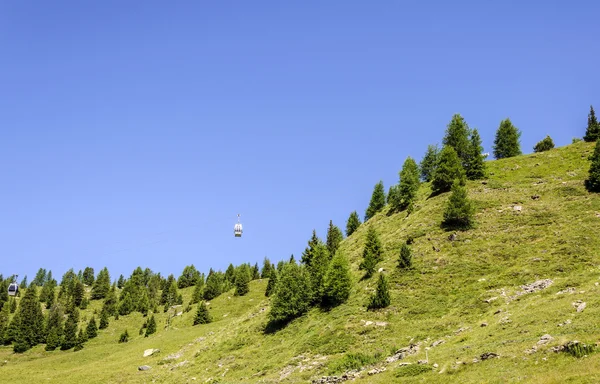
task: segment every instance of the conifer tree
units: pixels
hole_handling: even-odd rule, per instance
[[[47,336],[45,350],[48,351],[53,351],[57,348],[61,346],[61,338],[59,334],[59,329],[57,328],[51,328]]]
[[[20,348],[16,348],[14,352],[23,352],[40,343],[44,342],[44,319],[41,307],[37,295],[37,288],[35,284],[32,284],[26,291],[21,301],[18,309],[20,321],[18,325],[18,331],[15,343],[19,345]]]
[[[308,245],[303,252],[301,258],[301,262],[306,265],[309,266],[311,263],[312,258],[314,250],[316,246],[322,243],[321,239],[317,237],[316,230],[313,229],[311,239],[308,241]]]
[[[70,313],[68,318],[65,324],[64,330],[64,334],[61,345],[61,350],[68,350],[76,346],[77,340],[77,326],[79,318],[79,311],[75,308],[73,312]]]
[[[121,297],[120,300],[118,307],[118,311],[119,315],[124,316],[129,314],[135,309],[133,301],[130,294],[128,292],[124,292]]]
[[[127,329],[125,329],[123,333],[120,335],[118,343],[124,343],[128,342],[129,334]]]
[[[156,332],[156,331],[157,326],[156,321],[153,313],[152,315],[148,321],[145,334],[145,337],[147,337]]]
[[[14,315],[10,321],[4,337],[4,340],[5,344],[9,344],[16,341],[18,337],[20,325],[20,311],[17,311]]]
[[[533,151],[537,153],[540,152],[547,151],[554,148],[554,143],[552,139],[548,134],[544,139],[537,143],[536,144],[533,149],[535,150]]]
[[[113,285],[104,299],[103,308],[102,310],[106,310],[109,316],[113,316],[117,314],[118,312],[118,303],[116,293],[116,287]]]
[[[261,271],[261,278],[265,279],[266,278],[270,278],[272,268],[273,269],[274,268],[272,264],[268,258],[266,256],[263,261],[263,267]]]
[[[374,227],[369,227],[366,238],[365,245],[363,252],[363,259],[358,268],[365,271],[365,278],[368,278],[372,276],[375,270],[375,267],[378,262],[382,260],[383,256],[383,250],[382,245],[377,232]]]
[[[588,191],[593,192],[600,192],[600,140],[597,140],[593,154],[589,158],[591,161],[590,167],[588,173],[589,174],[588,178],[585,182],[585,185]]]
[[[451,120],[447,127],[445,136],[443,140],[443,145],[451,147],[455,150],[460,160],[461,165],[466,169],[470,153],[470,144],[469,140],[470,130],[464,118],[459,114],[454,114]]]
[[[85,290],[84,285],[81,281],[77,280],[74,284],[73,298],[73,302],[75,306],[80,307],[85,297]]]
[[[126,280],[122,274],[120,274],[120,275],[117,282],[117,286],[119,289],[123,289],[125,285]]]
[[[326,306],[333,307],[342,304],[349,298],[352,286],[352,281],[349,263],[344,253],[340,251],[335,254],[329,265],[324,281],[324,289],[323,302]]]
[[[93,285],[91,295],[92,300],[102,299],[105,298],[111,288],[110,281],[110,276],[107,268],[105,266],[99,273]]]
[[[199,302],[201,300],[202,296],[202,291],[203,285],[199,280],[198,283],[195,285],[190,304],[195,304]]]
[[[225,281],[229,282],[232,284],[236,283],[235,282],[235,268],[231,262],[226,270],[224,277],[225,277]]]
[[[46,302],[46,309],[48,309],[52,307],[52,305],[54,305],[56,301],[56,294],[54,289],[50,290],[52,291],[49,291]]]
[[[330,221],[327,233],[326,241],[326,245],[329,252],[329,257],[333,257],[339,246],[339,245],[343,239],[343,235],[341,231],[337,226],[333,225],[332,220]]]
[[[460,165],[460,160],[455,151],[452,147],[446,146],[441,151],[438,160],[437,168],[433,177],[432,183],[431,185],[433,194],[439,194],[450,190],[455,179],[457,179],[464,183],[465,181],[465,173],[464,168]]]
[[[493,151],[496,159],[507,158],[517,156],[522,154],[520,147],[520,139],[521,133],[508,118],[501,122],[496,134]]]
[[[419,176],[419,171],[417,163],[410,157],[407,158],[404,163],[401,171],[399,175],[400,176],[400,180],[398,188],[398,197],[395,202],[397,204],[392,208],[399,210],[408,208],[414,201],[420,185]]]
[[[52,351],[59,347],[61,343],[61,339],[64,333],[64,329],[63,322],[64,313],[62,308],[60,304],[54,304],[48,312],[46,324],[45,334],[47,335],[46,340],[46,345],[45,349],[48,351]]]
[[[27,281],[27,277],[26,274],[19,285],[19,289],[26,289],[27,287],[28,282]]]
[[[436,168],[439,154],[440,151],[437,145],[428,145],[427,150],[420,164],[421,175],[421,179],[426,182],[430,182],[431,181]]]
[[[471,202],[468,198],[466,188],[457,181],[456,180],[452,187],[452,192],[450,196],[444,213],[443,226],[452,229],[468,229],[473,226],[474,218],[474,208]]]
[[[365,213],[364,221],[366,222],[385,207],[386,199],[385,191],[383,181],[379,181],[375,186],[372,195],[369,205]]]
[[[7,329],[9,325],[9,319],[10,315],[9,304],[6,300],[2,305],[1,309],[0,310],[0,345],[4,345],[6,336]]]
[[[255,263],[254,267],[252,269],[252,280],[256,280],[260,279],[260,272],[259,268],[258,263]]]
[[[177,282],[177,287],[180,289],[186,288],[194,285],[199,278],[199,273],[193,264],[185,267],[183,271]]]
[[[0,308],[4,303],[9,301],[8,289],[9,285],[9,280],[4,280],[1,274],[0,276]]]
[[[82,274],[83,279],[82,280],[85,285],[92,286],[94,282],[95,278],[94,268],[90,267],[86,267],[83,272],[83,276]]]
[[[217,297],[222,293],[221,280],[218,274],[214,273],[210,274],[209,272],[203,294],[203,298],[206,300],[211,300]]]
[[[483,154],[482,155],[483,149],[481,139],[477,130],[478,129],[473,129],[471,133],[468,156],[466,167],[466,175],[469,180],[477,180],[481,179],[485,177],[485,164]]]
[[[313,296],[312,301],[314,303],[318,303],[322,301],[324,289],[324,278],[327,271],[330,260],[328,249],[324,244],[318,244],[315,248],[313,254],[311,265],[307,267],[307,269],[310,275]]]
[[[42,268],[40,268],[36,274],[35,278],[32,280],[31,284],[34,284],[38,286],[43,286],[44,284],[47,280],[47,273],[46,269]]]
[[[109,323],[109,313],[104,308],[101,312],[100,316],[99,329],[105,329],[108,327]]]
[[[177,284],[173,275],[174,274],[170,274],[167,279],[166,283],[163,289],[160,302],[161,305],[170,306],[175,304],[177,300]]]
[[[150,301],[147,292],[148,291],[144,288],[143,287],[141,297],[138,302],[137,305],[137,311],[141,313],[143,316],[147,316],[148,312],[150,309]]]
[[[389,205],[393,208],[398,206],[400,199],[399,201],[398,185],[393,185],[389,187],[386,199],[386,203]]]
[[[412,253],[410,248],[405,242],[401,247],[400,255],[398,261],[398,268],[403,270],[408,269],[410,269],[412,265]]]
[[[92,316],[91,320],[88,323],[86,328],[87,338],[90,339],[97,337],[98,328],[96,322],[95,316]]]
[[[272,299],[269,315],[270,322],[277,323],[285,323],[307,312],[310,307],[311,301],[313,296],[311,278],[303,265],[299,265],[295,263],[288,263],[284,265],[278,279]]]
[[[594,111],[593,106],[590,106],[590,112],[588,116],[588,123],[586,133],[583,138],[587,142],[592,142],[597,141],[600,136],[600,124],[597,119]]]
[[[198,304],[198,308],[195,316],[194,319],[193,325],[203,324],[207,324],[211,322],[212,322],[212,318],[204,301],[203,301]]]
[[[347,221],[346,230],[346,236],[351,236],[358,228],[361,224],[361,222],[358,214],[356,211],[352,211]]]
[[[242,264],[236,269],[235,280],[235,289],[234,296],[242,296],[246,295],[249,291],[249,284],[251,277],[251,272],[247,264]]]
[[[74,346],[74,351],[78,351],[84,348],[84,344],[88,339],[87,334],[82,327],[79,331],[76,341],[75,348]]]
[[[270,274],[266,289],[265,294],[267,297],[271,296],[274,291],[277,281],[277,276],[278,274],[276,269],[272,267]]]
[[[375,293],[372,297],[368,306],[368,309],[371,310],[382,308],[389,306],[391,301],[387,280],[383,274],[380,274],[378,279],[377,288]]]

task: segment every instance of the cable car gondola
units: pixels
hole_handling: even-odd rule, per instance
[[[238,221],[234,226],[234,236],[237,237],[241,237],[242,235],[243,230],[242,229],[242,225],[240,222],[240,216],[238,213]]]
[[[18,276],[18,274],[13,281],[8,287],[8,295],[11,296],[16,296],[18,292],[18,285],[16,281]]]

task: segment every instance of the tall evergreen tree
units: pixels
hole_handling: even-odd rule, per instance
[[[89,321],[87,326],[86,328],[87,338],[90,339],[97,337],[98,328],[96,322],[95,316],[92,316],[91,320]]]
[[[1,309],[0,310],[0,345],[4,345],[6,343],[5,338],[6,340],[6,334],[9,324],[10,313],[9,304],[6,300],[2,305]]]
[[[83,329],[84,328],[80,328],[79,331],[74,348],[74,351],[78,351],[82,349],[83,349],[85,343],[88,339],[87,334]]]
[[[18,309],[20,321],[18,325],[18,331],[15,343],[20,345],[20,348],[15,348],[15,352],[23,352],[36,345],[45,341],[44,338],[44,319],[41,307],[37,295],[37,288],[35,284],[32,284],[26,291],[21,301]]]
[[[403,243],[401,247],[400,255],[398,261],[398,268],[402,270],[408,269],[411,268],[412,264],[412,253],[410,247],[405,243]]]
[[[145,337],[147,337],[156,332],[157,325],[156,322],[154,315],[153,313],[149,320],[146,328]]]
[[[252,280],[256,280],[260,279],[260,272],[258,264],[259,263],[255,263],[254,267],[252,269],[251,274],[252,274],[251,278]]]
[[[147,291],[146,288],[142,289],[142,293],[140,298],[137,304],[137,306],[136,310],[142,314],[143,316],[147,316],[148,312],[149,311],[151,306]]]
[[[351,236],[358,228],[361,224],[361,222],[358,214],[356,211],[352,211],[347,221],[346,228],[346,236]]]
[[[474,216],[474,208],[471,202],[468,198],[466,188],[456,181],[452,186],[452,192],[450,196],[444,213],[443,226],[456,229],[468,229],[473,226]]]
[[[597,141],[600,136],[600,124],[597,119],[594,111],[593,106],[590,106],[590,112],[588,116],[588,123],[586,133],[583,138],[587,142],[592,142]]]
[[[343,239],[343,235],[341,231],[337,226],[333,225],[332,220],[330,221],[327,233],[326,241],[326,245],[329,252],[329,257],[333,257],[339,246],[339,245]]]
[[[588,191],[593,192],[600,192],[600,140],[597,140],[593,154],[589,158],[591,161],[590,167],[588,172],[589,174],[588,178],[585,182],[585,185]]]
[[[43,302],[48,303],[48,299],[53,301],[55,299],[54,295],[54,291],[56,287],[56,280],[52,279],[45,281],[45,282],[42,287],[39,298],[40,302]],[[50,306],[47,306],[47,308],[50,308],[51,304],[50,302]]]
[[[303,265],[299,265],[295,263],[286,263],[283,267],[278,279],[272,299],[269,315],[269,321],[276,323],[280,323],[287,322],[306,313],[310,307],[312,298],[312,284],[310,276]]]
[[[120,274],[120,275],[117,282],[117,286],[119,289],[123,289],[125,285],[126,281],[123,275],[124,274]]]
[[[324,278],[327,271],[330,260],[328,249],[324,244],[318,244],[314,250],[311,265],[307,267],[311,279],[313,296],[312,301],[314,303],[318,303],[322,301],[324,289]]]
[[[77,326],[79,318],[79,312],[75,307],[75,310],[70,313],[68,318],[65,324],[64,330],[64,334],[61,345],[61,350],[68,350],[76,346],[77,340]]]
[[[398,190],[398,197],[395,202],[397,205],[392,208],[397,209],[405,209],[412,205],[416,197],[420,185],[418,164],[410,157],[407,157],[399,174],[400,180]]]
[[[85,285],[92,286],[94,282],[95,278],[94,268],[90,267],[86,267],[83,272],[83,276],[82,274],[83,279],[82,280]]]
[[[105,329],[108,327],[109,323],[109,315],[108,311],[103,308],[100,315],[99,329]]]
[[[135,310],[135,305],[129,292],[125,292],[121,295],[118,307],[118,311],[119,315],[124,316],[129,314]]]
[[[445,146],[441,151],[439,156],[437,168],[432,181],[431,187],[434,194],[446,192],[450,190],[455,179],[457,179],[464,183],[465,181],[465,172],[455,151],[451,146]]]
[[[471,132],[469,149],[467,162],[466,167],[466,175],[469,180],[477,180],[481,179],[485,177],[485,164],[484,160],[482,142],[477,129],[473,129]]]
[[[311,238],[310,239],[307,246],[303,252],[301,258],[301,262],[306,265],[309,266],[311,263],[315,247],[320,244],[322,244],[322,242],[320,238],[319,239],[316,233],[316,230],[313,229]]]
[[[74,284],[73,298],[73,302],[75,306],[80,307],[85,297],[85,290],[84,285],[80,280],[76,280]]]
[[[236,269],[235,280],[235,289],[234,296],[242,296],[246,295],[249,291],[249,283],[251,279],[251,271],[247,264],[242,264]]]
[[[196,314],[194,318],[193,324],[194,326],[200,324],[207,324],[211,322],[212,322],[212,317],[209,312],[205,302],[203,301],[198,304],[198,308]]]
[[[399,186],[397,185],[393,185],[389,187],[388,192],[386,198],[386,203],[392,207],[393,208],[398,206],[400,201],[399,196]]]
[[[495,136],[493,152],[496,159],[507,158],[517,156],[522,154],[520,147],[520,141],[521,133],[508,118],[501,122]]]
[[[26,289],[28,284],[27,279],[27,277],[26,274],[22,280],[19,285],[19,289]]]
[[[211,300],[219,296],[222,292],[222,286],[221,288],[222,282],[217,273],[209,273],[204,290],[203,295],[204,300]]]
[[[38,286],[43,286],[46,281],[47,276],[47,272],[46,269],[42,268],[40,268],[36,274],[36,275],[32,281],[31,284],[34,284]]]
[[[193,264],[185,267],[181,275],[178,279],[177,283],[177,287],[180,289],[186,288],[195,285],[201,274],[197,270]]]
[[[369,205],[365,213],[364,221],[366,222],[385,207],[386,199],[385,191],[383,181],[379,181],[375,186],[372,195]]]
[[[378,279],[377,288],[375,293],[372,297],[368,306],[368,309],[371,310],[388,307],[390,305],[391,301],[387,280],[383,274],[380,274]]]
[[[439,153],[440,151],[437,145],[428,145],[427,150],[420,164],[421,175],[421,179],[426,182],[430,182],[432,180],[437,164]]]
[[[470,144],[469,140],[470,130],[464,118],[459,114],[454,114],[451,120],[447,127],[445,136],[443,140],[443,145],[451,147],[455,150],[460,160],[462,166],[466,168],[470,154]]]
[[[263,261],[263,267],[261,271],[261,278],[265,279],[266,278],[270,278],[271,272],[271,271],[273,268],[273,266],[269,259],[266,256]]]
[[[110,275],[107,268],[105,266],[99,273],[92,287],[91,298],[94,300],[101,299],[105,298],[111,288],[110,283]]]
[[[266,289],[265,294],[267,297],[271,296],[274,291],[277,281],[277,277],[278,273],[276,269],[272,267],[270,274]]]
[[[352,286],[352,278],[349,263],[344,253],[340,251],[335,254],[329,265],[324,281],[324,286],[323,303],[327,306],[336,306],[342,304],[349,298]]]
[[[160,302],[161,305],[170,306],[175,304],[177,300],[177,284],[173,275],[174,274],[170,274],[167,279],[165,286],[163,289]]]
[[[363,252],[363,259],[358,268],[365,271],[365,277],[368,278],[372,276],[375,270],[375,265],[383,259],[383,250],[382,245],[377,232],[374,227],[369,227],[366,238],[365,245]]]
[[[226,270],[224,277],[225,277],[225,281],[227,281],[234,285],[235,281],[235,268],[231,262]]]

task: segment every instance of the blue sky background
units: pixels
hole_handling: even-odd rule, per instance
[[[300,255],[314,227],[323,239],[330,219],[344,230],[347,217],[355,209],[363,216],[375,183],[382,179],[386,189],[398,180],[398,172],[407,155],[420,160],[428,144],[439,143],[453,114],[460,112],[471,126],[479,129],[486,152],[491,152],[494,135],[500,121],[508,116],[522,132],[522,150],[529,154],[534,144],[549,133],[559,147],[584,134],[590,103],[600,109],[599,1],[492,2],[478,1],[308,1],[131,2],[105,1],[0,1],[0,273],[26,275],[31,279],[39,267],[50,268],[58,279],[69,268],[108,267],[112,277],[128,276],[137,265],[163,273],[179,275],[185,265],[193,264],[204,272],[247,261],[261,263],[266,255],[273,261]],[[244,237],[232,237],[237,213],[242,213]]]

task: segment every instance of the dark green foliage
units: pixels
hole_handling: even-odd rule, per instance
[[[17,303],[15,298],[11,298],[10,301],[10,312],[14,314],[17,309]]]
[[[449,198],[444,214],[444,218],[442,224],[445,227],[451,229],[460,229],[465,230],[471,228],[474,222],[474,208],[467,195],[466,187],[462,186],[457,180],[452,187],[452,192]]]
[[[204,300],[211,300],[219,296],[222,292],[221,288],[222,283],[219,274],[215,273],[209,273],[204,290],[203,295]]]
[[[410,248],[407,244],[403,243],[401,247],[400,254],[398,261],[398,268],[401,269],[410,269],[412,265],[412,253]]]
[[[118,343],[124,343],[128,342],[129,336],[127,329],[120,335]]]
[[[437,165],[439,153],[440,151],[437,145],[428,145],[427,150],[420,164],[421,175],[421,179],[426,182],[430,182],[431,181]]]
[[[4,345],[6,336],[5,335],[9,325],[9,315],[10,317],[9,303],[5,301],[2,305],[1,309],[0,310],[0,345]]]
[[[51,307],[55,298],[55,292],[54,292],[57,284],[56,280],[52,279],[48,280],[43,284],[39,298],[40,302],[44,302],[47,304],[47,308]]]
[[[537,143],[534,147],[534,152],[540,152],[547,151],[554,148],[555,146],[553,141],[551,137],[547,135],[544,139]]]
[[[153,314],[148,321],[146,328],[145,337],[147,337],[156,332],[157,325],[156,322],[154,315],[155,314]]]
[[[256,280],[260,279],[260,270],[258,264],[259,263],[255,263],[254,267],[252,269],[252,280]]]
[[[359,370],[363,368],[377,363],[381,358],[381,354],[377,353],[373,355],[370,355],[359,352],[354,353],[348,352],[340,359],[331,363],[328,371],[332,374],[340,373],[351,370]]]
[[[469,140],[470,130],[464,118],[459,114],[455,114],[447,127],[445,136],[443,140],[443,145],[451,147],[454,149],[460,160],[461,165],[466,169],[470,154],[470,142]]]
[[[26,274],[22,280],[19,285],[19,289],[26,289],[27,287],[28,282],[27,281],[27,277]]]
[[[324,280],[330,260],[328,249],[324,244],[318,244],[313,251],[312,263],[307,268],[310,275],[313,297],[312,302],[316,304],[322,301],[324,289]]]
[[[369,205],[365,213],[364,221],[366,222],[385,207],[386,199],[385,191],[383,181],[379,181],[375,186],[372,195]]]
[[[110,283],[110,275],[107,268],[105,266],[99,273],[93,285],[91,295],[92,300],[102,299],[105,298],[111,288]]]
[[[494,142],[493,152],[496,159],[508,158],[521,155],[520,140],[521,133],[508,118],[501,122],[496,134]]]
[[[199,302],[202,297],[202,291],[203,285],[201,281],[197,281],[199,282],[195,285],[191,300],[191,304],[195,304]]]
[[[325,276],[324,283],[323,301],[324,305],[331,307],[339,305],[345,302],[349,298],[352,287],[352,280],[350,268],[348,260],[344,253],[340,251],[336,253],[330,263]]]
[[[5,344],[9,344],[16,341],[18,337],[20,324],[20,313],[21,312],[17,311],[10,321],[4,337],[4,340]]]
[[[73,302],[75,306],[80,307],[85,297],[85,290],[84,285],[81,281],[77,280],[74,284],[73,298]]]
[[[176,304],[179,305],[183,305],[183,298],[182,294],[178,294],[177,297]]]
[[[177,283],[177,287],[180,289],[186,288],[195,285],[200,278],[200,274],[197,270],[193,264],[185,267],[181,275],[178,279]]]
[[[96,319],[93,315],[90,321],[89,321],[87,326],[86,328],[87,338],[90,339],[97,337],[98,328],[96,323]]]
[[[374,273],[376,264],[382,260],[383,256],[383,250],[382,245],[377,232],[374,227],[369,227],[366,237],[365,246],[363,250],[363,259],[358,268],[365,271],[365,278],[371,277]]]
[[[312,284],[310,276],[304,266],[294,263],[286,263],[280,272],[272,299],[271,308],[269,315],[269,320],[273,323],[285,323],[307,312],[310,307],[312,296]]]
[[[194,319],[193,325],[203,324],[207,324],[211,322],[212,322],[212,318],[204,301],[203,301],[198,304],[198,308],[195,316]]]
[[[61,338],[59,334],[59,329],[55,328],[52,328],[48,334],[46,339],[46,343],[45,350],[48,351],[53,351],[57,348],[61,346]]]
[[[313,255],[314,250],[317,245],[322,244],[322,242],[318,237],[316,233],[316,230],[313,229],[311,238],[310,239],[307,246],[303,252],[301,258],[301,262],[306,265],[308,266],[312,263],[311,262]],[[293,254],[292,257],[293,259]]]
[[[9,301],[8,288],[10,283],[9,280],[4,280],[0,274],[0,308],[4,303]]]
[[[90,267],[86,267],[83,272],[82,276],[82,280],[85,285],[92,286],[94,282],[95,278],[94,268]]]
[[[147,315],[150,308],[150,301],[146,289],[143,289],[142,292],[141,297],[138,302],[136,310],[141,313],[145,316]]]
[[[600,124],[597,119],[593,107],[594,106],[590,106],[590,111],[588,115],[588,123],[586,133],[583,138],[587,142],[592,142],[597,141],[600,136]]]
[[[388,192],[386,198],[386,203],[392,207],[396,207],[399,203],[398,189],[398,185],[393,185],[389,187]]]
[[[593,192],[600,192],[600,139],[596,143],[595,148],[593,154],[589,158],[591,161],[590,167],[588,172],[589,174],[588,178],[585,182],[585,185],[588,191]]]
[[[117,314],[118,312],[116,291],[116,287],[113,285],[106,296],[103,304],[103,308],[102,310],[107,312],[109,315],[113,316]]]
[[[117,284],[117,286],[119,289],[123,289],[124,286],[126,281],[123,275],[121,274],[118,279]]]
[[[382,308],[389,306],[391,301],[387,280],[383,274],[380,274],[378,279],[377,288],[375,293],[372,297],[368,306],[368,309],[371,310]]]
[[[165,286],[164,286],[159,304],[167,306],[171,306],[176,304],[177,298],[177,284],[173,275],[170,274],[167,279]]]
[[[269,278],[266,289],[265,294],[267,297],[271,296],[274,291],[274,289],[276,285],[278,273],[276,269],[272,267],[271,272]]]
[[[79,318],[79,313],[76,308],[69,316],[65,324],[64,330],[64,334],[61,345],[61,350],[67,350],[72,348],[76,346],[77,340],[77,326]]]
[[[481,179],[485,177],[486,170],[484,158],[483,153],[482,155],[483,149],[481,139],[477,130],[478,129],[473,129],[471,133],[468,151],[468,156],[465,169],[466,169],[466,175],[469,180],[477,180]]]
[[[433,194],[439,194],[450,190],[455,179],[458,179],[464,183],[466,177],[464,169],[461,164],[458,156],[453,148],[448,146],[444,146],[440,153],[436,170],[431,185]]]
[[[564,347],[563,352],[567,353],[574,357],[579,358],[592,354],[595,350],[595,344],[585,344],[578,341],[572,341],[567,343]]]
[[[399,175],[400,176],[400,180],[398,188],[398,194],[396,199],[394,199],[394,204],[393,208],[399,210],[406,209],[415,199],[420,185],[418,164],[410,157],[407,157],[404,163],[401,171]]]
[[[61,339],[64,333],[63,319],[64,313],[61,304],[54,304],[48,312],[46,324],[45,333],[47,335],[46,342],[46,351],[54,350],[59,347],[61,343]]]
[[[46,269],[42,268],[40,268],[37,273],[34,279],[32,280],[31,284],[34,284],[38,286],[43,286],[45,282],[50,279],[47,279],[47,274]]]
[[[74,351],[78,351],[84,348],[84,343],[88,340],[87,333],[82,329],[80,329],[78,334],[74,348]]]
[[[346,236],[351,236],[358,228],[361,224],[361,222],[358,213],[354,210],[350,215],[347,221],[346,230]]]
[[[261,278],[266,279],[264,278],[269,278],[271,274],[271,270],[275,267],[273,265],[267,257],[265,257],[263,261],[263,266],[261,272]]]
[[[99,329],[105,329],[108,327],[109,323],[109,312],[103,309],[101,312],[99,325]]]
[[[431,366],[423,364],[409,364],[411,365],[401,366],[397,369],[395,373],[395,377],[408,377],[417,376],[424,373],[431,372],[432,370]]]
[[[18,330],[15,342],[17,343],[26,350],[40,343],[44,342],[44,319],[41,307],[37,295],[37,288],[35,284],[32,284],[26,291],[21,301],[18,309],[20,321],[18,325]]]
[[[246,295],[249,291],[249,283],[251,279],[251,275],[252,271],[250,269],[247,264],[242,264],[236,269],[235,278],[235,289],[234,296],[242,296]]]
[[[133,301],[130,294],[128,292],[124,292],[121,297],[120,300],[118,308],[118,314],[124,316],[130,314],[135,308]]]
[[[327,233],[326,241],[326,245],[329,252],[329,257],[333,257],[339,246],[339,245],[343,239],[343,235],[341,230],[337,226],[333,225],[332,220],[330,221]]]

